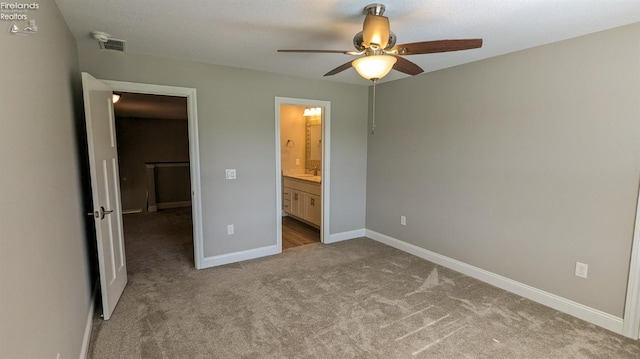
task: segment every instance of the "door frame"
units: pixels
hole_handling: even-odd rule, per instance
[[[321,215],[320,237],[322,243],[328,243],[330,240],[330,147],[331,140],[330,136],[331,112],[331,101],[281,97],[275,97],[275,131],[276,179],[276,216],[277,244],[278,248],[282,249],[282,178],[281,157],[280,112],[281,105],[288,105],[314,107],[323,107],[322,128],[322,159],[321,204],[322,208]]]
[[[640,339],[640,191],[638,197],[633,237],[631,258],[629,272],[624,313],[622,335],[636,340]]]
[[[190,88],[150,84],[105,80],[101,80],[115,91],[157,95],[187,97],[188,131],[189,143],[190,178],[191,184],[193,237],[194,251],[194,262],[196,269],[202,269],[204,260],[203,241],[202,214],[201,186],[198,125],[197,112],[196,89]]]

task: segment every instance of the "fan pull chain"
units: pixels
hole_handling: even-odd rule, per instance
[[[377,79],[373,79],[373,96],[372,115],[372,125],[371,134],[374,135],[375,135],[375,116],[376,96],[376,87]]]

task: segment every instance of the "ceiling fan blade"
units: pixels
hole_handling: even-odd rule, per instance
[[[277,50],[277,52],[292,53],[334,53],[349,54],[353,52],[354,51],[340,50]]]
[[[397,45],[392,50],[396,50],[399,55],[409,55],[435,53],[447,52],[471,49],[482,47],[483,41],[482,39],[460,39],[458,40],[445,40],[427,41],[404,44]]]
[[[351,66],[352,68],[352,61],[351,61],[349,62],[348,62],[339,66],[325,74],[324,76],[329,76],[334,75],[350,68]]]
[[[424,72],[422,68],[416,64],[400,56],[394,56],[397,60],[397,61],[392,68],[396,70],[410,75],[417,75]]]
[[[372,44],[377,44],[382,49],[386,48],[390,35],[390,29],[389,20],[386,16],[367,14],[364,21],[363,28],[363,44],[367,49]]]

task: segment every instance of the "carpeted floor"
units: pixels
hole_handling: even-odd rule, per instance
[[[180,209],[148,214],[125,215],[125,230],[129,283],[110,321],[95,318],[90,348],[90,358],[422,358],[640,358],[640,343],[623,337],[455,272],[365,238],[330,245],[312,244],[286,250],[280,255],[197,271],[193,268],[190,215],[188,210]]]

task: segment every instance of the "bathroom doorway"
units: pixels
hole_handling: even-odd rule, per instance
[[[329,183],[330,103],[325,101],[284,98],[276,98],[276,140],[277,206],[276,215],[278,244],[283,250],[302,245],[320,242],[325,243],[329,235]]]

